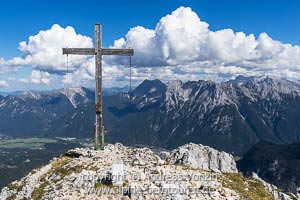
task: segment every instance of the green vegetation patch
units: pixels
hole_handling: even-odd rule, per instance
[[[10,139],[6,139],[0,140],[0,148],[12,149],[13,148],[20,148],[37,149],[44,149],[44,145],[48,143],[56,143],[57,141],[56,139],[46,138],[39,138],[33,137],[35,138],[26,138]]]
[[[12,195],[7,198],[7,200],[15,200],[16,196],[17,193],[21,191],[24,186],[24,184],[22,181],[21,184],[16,183],[12,183],[7,186],[9,189],[15,191]]]
[[[38,200],[42,199],[45,193],[45,189],[48,184],[49,186],[49,182],[47,181],[43,181],[45,182],[42,182],[40,186],[34,189],[33,193],[32,194],[32,199],[34,200]]]
[[[222,178],[222,185],[237,192],[240,196],[241,199],[258,200],[256,199],[265,200],[273,200],[273,198],[271,195],[265,188],[261,182],[252,178],[246,178],[241,175],[243,174],[237,173],[226,173]]]
[[[106,186],[104,184],[100,182],[96,182],[94,186],[96,188],[100,188]]]
[[[36,188],[34,190],[32,194],[32,199],[37,200],[38,200],[42,199],[46,191],[46,187],[51,184],[50,183],[47,177],[49,177],[53,174],[59,175],[61,181],[65,176],[69,175],[74,172],[74,173],[78,173],[82,171],[82,167],[80,166],[69,167],[68,165],[72,160],[72,158],[61,156],[60,158],[53,162],[51,169],[40,179],[40,185]],[[58,181],[53,181],[56,182]]]
[[[60,176],[61,178],[62,179],[67,176],[73,173],[80,173],[82,170],[82,166],[79,165],[70,167],[71,166],[67,166],[72,160],[72,158],[70,158],[62,156],[54,163],[53,164],[51,170],[51,174],[55,174]]]

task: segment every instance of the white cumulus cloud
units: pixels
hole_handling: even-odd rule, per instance
[[[28,41],[24,41],[20,42],[18,49],[22,52],[22,57],[15,57],[10,60],[5,61],[0,59],[0,65],[13,66],[30,66],[37,69],[41,70],[56,73],[54,72],[65,71],[67,67],[66,64],[66,56],[62,54],[62,48],[66,47],[70,47],[89,48],[93,46],[91,38],[86,36],[81,35],[76,33],[73,27],[69,26],[64,28],[57,24],[55,24],[48,30],[42,30],[37,34],[29,37]],[[82,63],[86,62],[87,56],[71,56],[72,60],[69,66],[71,71],[75,69],[82,65]]]
[[[0,87],[7,87],[8,85],[8,83],[4,80],[0,80]]]
[[[50,79],[50,74],[47,72],[45,72],[37,70],[33,70],[31,73],[31,76],[27,79],[23,78],[19,79],[19,82],[24,83],[42,84],[46,84],[47,85],[49,84],[51,80]]]
[[[215,74],[229,77],[237,74],[254,75],[270,73],[274,70],[282,72],[281,76],[291,77],[294,73],[300,71],[300,47],[295,45],[287,44],[274,40],[266,33],[262,33],[256,38],[253,34],[247,35],[242,32],[235,32],[231,29],[226,29],[214,31],[209,29],[209,24],[201,20],[197,14],[190,8],[186,7],[180,7],[167,16],[161,18],[154,29],[147,29],[141,26],[131,28],[125,36],[115,41],[113,47],[118,48],[134,48],[135,54],[133,59],[136,67],[157,67],[174,66],[173,72],[175,73],[179,71],[183,74],[196,69],[200,72],[208,71]],[[115,56],[113,59],[107,59],[109,63],[117,64],[125,64],[124,59]],[[182,71],[183,67],[187,71]],[[193,69],[185,67],[188,66]]]

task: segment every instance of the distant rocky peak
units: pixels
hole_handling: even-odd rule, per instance
[[[241,85],[249,82],[253,80],[255,78],[252,76],[248,76],[250,77],[246,76],[240,75],[238,76],[234,79],[232,79],[226,82],[227,83],[237,84]]]
[[[242,91],[252,98],[255,99],[271,99],[279,101],[282,99],[282,94],[288,94],[294,96],[296,96],[300,94],[300,87],[299,83],[295,82],[285,79],[269,75],[264,75],[262,76],[251,76],[253,77],[238,76],[235,80],[231,80],[227,82],[224,83],[225,85],[232,84],[242,89]]]
[[[175,81],[170,81],[167,86],[166,97],[166,102],[168,107],[174,107],[180,103],[180,102],[184,102],[187,101],[192,90],[190,89],[184,89],[183,86],[183,82],[179,80],[173,80]]]
[[[83,87],[79,86],[76,86],[72,87],[64,88],[57,91],[60,91],[58,92],[66,95],[73,95],[77,94],[83,96],[87,93],[86,92],[87,89]]]
[[[78,104],[86,103],[92,100],[92,92],[90,91],[86,88],[79,86],[74,86],[76,87],[64,88],[62,89],[57,91],[58,94],[61,94],[67,97],[75,109],[76,107],[77,109]]]
[[[292,82],[285,79],[270,75],[253,76],[246,76],[240,75],[235,78],[236,79],[230,80],[227,82],[234,83],[243,83],[243,84],[251,82],[259,83],[264,82]]]
[[[180,81],[173,81],[168,84],[166,95],[166,104],[169,109],[175,109],[177,110],[181,108],[185,105],[191,109],[197,107],[197,110],[201,110],[201,112],[205,112],[210,111],[217,106],[225,105],[233,103],[231,99],[227,96],[226,92],[222,89],[221,85],[212,81],[205,81],[202,80],[198,81],[190,81],[183,83]]]
[[[28,90],[30,91],[25,91],[17,95],[16,96],[24,100],[27,99],[32,99],[36,100],[40,99],[43,95],[43,93],[42,92],[34,91]]]
[[[168,82],[167,86],[168,90],[177,90],[181,88],[183,84],[184,83],[180,80],[172,80]]]
[[[153,80],[145,80],[133,90],[133,93],[136,95],[142,95],[140,96],[150,93],[158,93],[162,94],[163,93],[166,91],[166,85],[164,83],[157,79]]]
[[[245,85],[250,83],[255,84],[263,84],[263,83],[279,85],[292,86],[298,85],[298,83],[282,78],[270,75],[254,76],[248,76],[250,77],[239,75],[234,80],[230,80],[227,82],[232,83],[236,83],[240,85],[242,84]]]
[[[252,83],[248,85],[248,87],[253,93],[257,93],[262,98],[270,98],[278,100],[282,99],[281,98],[282,94],[289,94],[293,95],[298,94],[298,96],[300,92],[300,88],[299,85],[293,82],[287,80],[269,76],[265,76],[267,77],[257,77]]]

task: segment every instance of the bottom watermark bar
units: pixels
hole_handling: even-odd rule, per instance
[[[122,195],[126,194],[139,195],[144,195],[148,194],[155,195],[174,195],[178,194],[183,195],[200,194],[210,193],[216,191],[209,186],[204,186],[200,188],[186,187],[169,187],[157,188],[159,187],[149,188],[145,189],[140,187],[127,187],[107,186],[103,186],[105,187],[95,188],[92,187],[88,189],[87,188],[86,192],[88,195],[95,194],[99,196],[106,195]]]

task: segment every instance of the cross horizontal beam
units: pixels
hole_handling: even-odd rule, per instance
[[[102,55],[122,55],[133,56],[134,54],[134,50],[132,49],[102,49],[101,52],[102,50]]]
[[[69,54],[84,55],[95,55],[95,48],[63,48],[63,54]]]
[[[85,55],[95,55],[96,53],[96,52],[95,48],[63,48],[63,54],[68,54]],[[101,49],[101,55],[122,55],[133,56],[134,54],[134,50],[132,49]]]

